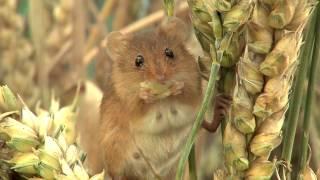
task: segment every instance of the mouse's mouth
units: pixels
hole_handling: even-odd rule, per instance
[[[184,86],[184,84],[183,82],[175,81],[169,81],[165,83],[161,83],[150,81],[145,81],[140,83],[140,98],[147,102],[153,102],[153,101],[165,98],[169,96],[173,96],[181,94]]]

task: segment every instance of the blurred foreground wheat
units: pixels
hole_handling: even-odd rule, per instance
[[[0,139],[5,141],[5,146],[2,148],[7,148],[11,152],[9,157],[1,157],[0,162],[5,163],[14,171],[18,173],[22,177],[29,179],[53,179],[74,180],[78,179],[83,180],[104,180],[104,172],[96,175],[90,178],[83,165],[85,158],[85,153],[80,150],[76,142],[76,132],[75,128],[77,116],[77,112],[76,108],[77,98],[75,99],[73,104],[61,108],[58,101],[52,98],[49,110],[45,110],[38,107],[35,114],[28,109],[21,101],[18,101],[16,97],[7,86],[0,86],[0,107],[8,111],[0,115]]]

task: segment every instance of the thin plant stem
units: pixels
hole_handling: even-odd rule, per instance
[[[282,158],[289,163],[291,162],[292,153],[295,136],[296,131],[299,117],[300,110],[302,102],[304,91],[304,84],[307,71],[310,60],[311,59],[310,54],[312,49],[314,32],[315,32],[315,23],[316,19],[313,12],[311,20],[309,23],[309,29],[308,27],[309,32],[306,37],[306,42],[303,48],[300,58],[300,62],[296,78],[295,86],[292,97],[294,101],[295,102],[290,105],[292,106],[289,111],[287,118],[288,124],[287,124],[285,133],[284,137],[282,153]]]
[[[208,84],[205,95],[195,121],[191,130],[191,132],[188,137],[186,144],[182,152],[180,159],[176,176],[175,180],[182,180],[186,163],[187,160],[192,148],[196,138],[197,133],[200,128],[204,118],[204,116],[211,102],[213,94],[214,94],[215,84],[217,79],[220,66],[216,61],[213,61],[211,68],[210,76]]]
[[[167,16],[173,16],[174,14],[174,0],[164,0],[164,4],[166,11]]]
[[[315,44],[313,49],[313,53],[310,72],[308,86],[306,102],[304,117],[303,127],[302,148],[302,153],[300,157],[300,171],[301,173],[304,169],[306,165],[308,156],[308,150],[309,150],[308,146],[310,131],[310,126],[312,111],[314,109],[312,105],[313,105],[315,97],[315,88],[317,72],[318,63],[320,56],[320,33],[317,33],[317,30],[315,32],[315,38],[314,42]],[[320,23],[318,20],[316,23],[316,29],[320,28]],[[320,11],[318,11],[317,14],[317,19],[320,18]]]
[[[197,180],[197,175],[196,164],[195,149],[195,145],[193,145],[189,156],[189,179],[192,180]]]

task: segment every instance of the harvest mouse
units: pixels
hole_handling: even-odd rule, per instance
[[[105,90],[100,109],[99,136],[98,151],[88,152],[88,159],[92,158],[97,171],[101,168],[105,168],[110,176],[114,179],[163,179],[168,180],[174,178],[177,164],[182,150],[197,114],[202,99],[201,78],[195,58],[188,52],[184,45],[189,33],[185,24],[177,18],[169,18],[166,23],[155,29],[141,33],[125,35],[119,32],[110,33],[107,40],[107,51],[112,61],[111,81],[109,87]],[[229,100],[225,98],[217,98],[215,108],[220,110],[215,113],[214,121],[211,123],[204,121],[203,127],[210,131],[214,131],[218,126],[224,111],[229,105]]]

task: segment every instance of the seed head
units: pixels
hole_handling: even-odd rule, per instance
[[[73,169],[73,171],[75,175],[78,179],[84,179],[88,180],[89,178],[89,176],[83,167],[84,166],[82,166],[78,164],[76,164]]]
[[[52,171],[55,170],[56,172],[60,172],[61,170],[59,159],[62,158],[63,154],[63,153],[60,147],[56,141],[56,140],[48,136],[46,136],[44,140],[44,145],[38,150],[38,154],[40,161],[43,166],[41,168],[44,172],[44,173],[48,170]]]
[[[9,117],[5,119],[0,123],[0,135],[6,138],[7,140],[6,144],[10,147],[17,150],[17,151],[24,152],[28,152],[39,145],[38,137],[36,133],[33,129],[14,119],[10,117]]]
[[[246,48],[244,56],[238,64],[238,73],[241,80],[244,86],[248,93],[254,95],[261,92],[264,84],[264,79],[263,75],[259,70],[259,61],[260,61],[258,57],[254,61],[249,57],[248,48]]]
[[[36,115],[32,112],[26,107],[23,107],[21,114],[21,122],[26,125],[33,129],[34,131],[38,132],[39,128],[39,120]]]
[[[73,107],[71,106],[67,106],[60,109],[60,110],[54,113],[53,126],[54,131],[52,132],[56,132],[62,125],[64,127],[63,132],[68,144],[72,144],[75,142],[76,138],[76,131],[75,126],[76,114]]]
[[[282,38],[278,41],[274,49],[267,55],[266,59],[262,62],[260,66],[260,70],[264,75],[272,77],[280,75],[287,71],[288,67],[292,64],[296,62],[298,53],[298,47],[300,47],[300,38],[298,34],[294,33],[285,33]]]
[[[255,135],[250,144],[250,150],[254,155],[262,157],[269,157],[271,151],[280,145],[282,140],[282,137],[280,133],[275,133],[271,134],[265,133],[261,133],[256,135]]]
[[[3,108],[8,111],[12,111],[19,110],[21,106],[20,105],[17,100],[15,95],[13,93],[8,87],[9,86],[0,86],[0,108]]]
[[[267,179],[269,179],[271,178],[276,167],[276,166],[275,162],[273,162],[265,160],[260,159],[256,159],[251,163],[250,167],[247,171],[245,175],[246,179],[249,180]]]
[[[79,157],[79,152],[76,146],[72,144],[72,145],[69,146],[66,152],[66,159],[67,163],[71,165],[72,164],[74,164]]]
[[[278,29],[282,29],[283,28],[290,23],[294,15],[297,3],[296,0],[280,0],[276,2],[273,9],[268,18],[269,25],[274,28]]]
[[[38,174],[42,177],[46,179],[48,179],[52,180],[56,177],[57,177],[59,173],[60,172],[50,166],[47,165],[41,162],[40,162],[37,168]]]
[[[310,14],[312,7],[311,3],[305,0],[298,0],[298,4],[296,10],[295,8],[295,13],[293,18],[291,22],[286,27],[286,29],[293,31],[295,31],[300,27],[305,25]]]
[[[253,8],[251,0],[241,0],[239,3],[234,6],[233,6],[231,10],[225,13],[224,19],[223,22],[223,26],[229,31],[234,32],[238,30],[238,28],[248,21],[249,18],[251,14],[251,12]]]
[[[90,180],[104,180],[105,178],[105,174],[104,169],[101,173],[97,174],[90,178]]]
[[[13,165],[11,168],[12,169],[17,172],[20,173],[28,175],[34,175],[37,173],[36,166],[37,166],[39,162],[39,158],[32,152],[27,152],[29,153],[15,153],[12,159],[9,161],[7,162]]]
[[[246,147],[246,140],[244,135],[235,128],[233,126],[230,122],[228,122],[225,129],[223,139],[224,151],[226,162],[228,166],[235,167],[237,170],[242,171],[248,168],[249,166],[249,162],[247,158]]]
[[[213,5],[212,6],[216,9],[221,12],[226,12],[231,10],[232,6],[234,1],[226,0],[207,0],[212,3],[209,3]]]
[[[240,58],[239,58],[244,47],[245,43],[243,34],[235,33],[227,33],[223,38],[221,42],[221,50],[223,54],[222,60],[221,62],[221,66],[226,67],[230,67],[234,65],[238,62]]]
[[[62,169],[62,173],[68,177],[74,177],[75,180],[76,178],[74,174],[73,171],[70,166],[65,159],[60,159],[61,169]]]
[[[210,23],[209,21],[208,23],[212,28],[213,33],[215,38],[218,40],[220,40],[222,38],[223,34],[223,29],[220,17],[219,16],[216,11],[212,11],[212,16],[211,14],[212,19]]]
[[[249,23],[248,26],[249,40],[248,45],[250,49],[251,50],[256,53],[263,54],[267,54],[271,49],[273,42],[273,34],[271,29],[268,29],[254,23]]]
[[[280,111],[282,109],[287,105],[288,101],[288,95],[290,87],[290,81],[288,78],[282,77],[274,77],[276,78],[269,79],[266,84],[264,89],[264,93],[260,94],[256,100],[253,113],[257,116],[263,118],[265,118],[276,112]]]
[[[235,89],[235,93],[233,99],[232,111],[233,113],[233,122],[236,128],[241,132],[245,134],[251,133],[254,132],[256,126],[255,122],[255,118],[252,113],[253,106],[252,104],[252,100],[248,95],[245,89],[242,87],[238,85]]]
[[[259,26],[267,29],[271,29],[268,24],[268,17],[270,12],[269,11],[267,7],[259,1],[258,0],[255,4],[255,5],[250,22],[255,24]]]

